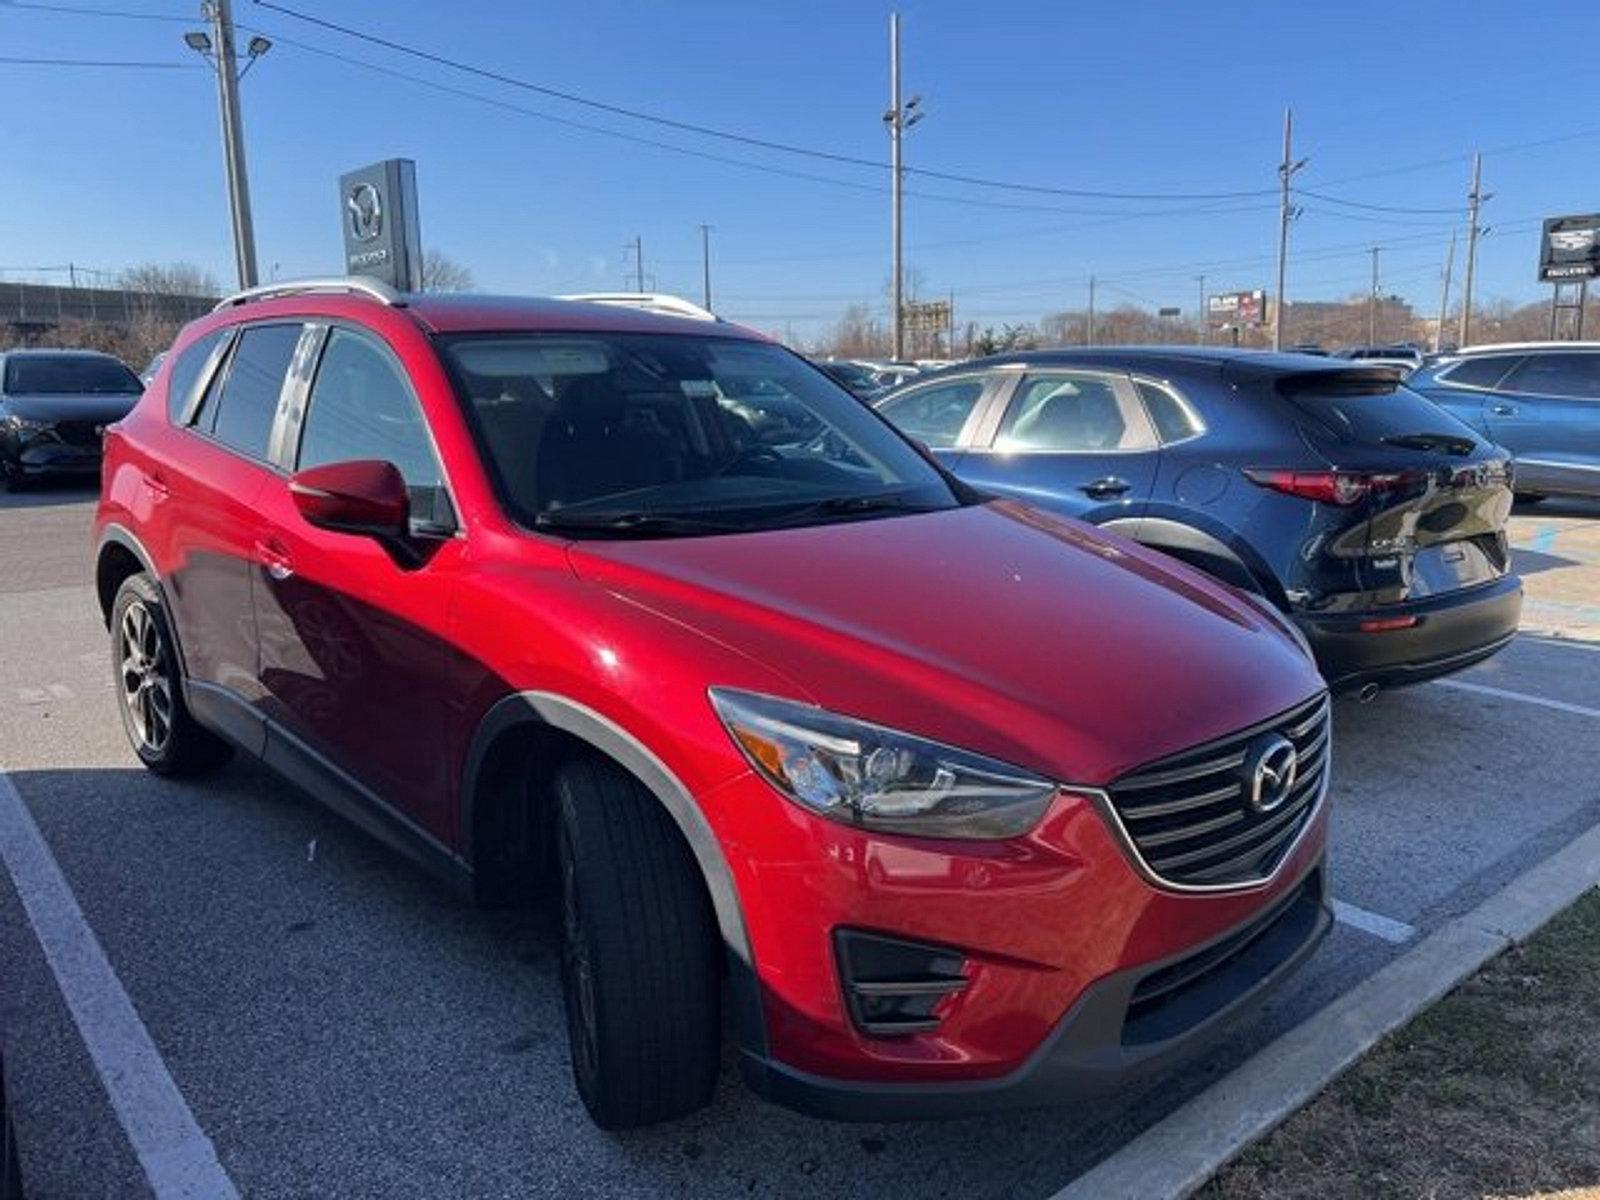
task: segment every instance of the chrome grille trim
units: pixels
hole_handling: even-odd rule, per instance
[[[1176,755],[1134,771],[1093,793],[1136,868],[1154,885],[1173,891],[1234,891],[1267,885],[1293,854],[1327,795],[1331,762],[1331,702],[1324,693],[1272,719]],[[1297,752],[1297,778],[1278,807],[1264,813],[1248,806],[1246,781],[1222,775],[1249,762],[1250,743],[1269,730],[1293,741]]]

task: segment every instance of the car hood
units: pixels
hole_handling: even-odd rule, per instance
[[[0,399],[0,409],[24,419],[45,422],[77,421],[104,424],[119,420],[126,416],[140,399],[140,394],[73,393],[69,394],[8,394]]]
[[[1230,589],[1171,560],[1104,531],[1004,500],[935,513],[716,537],[571,544],[570,559],[580,577],[771,667],[793,683],[796,695],[833,710],[986,753],[1068,782],[1099,784],[1141,764],[1265,720],[1311,696],[1324,685],[1311,662],[1280,624]]]

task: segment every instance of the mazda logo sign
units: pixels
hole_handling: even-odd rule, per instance
[[[1256,739],[1247,752],[1242,772],[1247,802],[1254,811],[1265,814],[1274,811],[1286,801],[1296,782],[1298,767],[1298,754],[1294,745],[1280,734],[1268,733]]]
[[[352,237],[355,241],[366,242],[374,240],[381,234],[383,225],[383,209],[380,191],[370,183],[361,182],[352,189],[346,200],[346,212]]]

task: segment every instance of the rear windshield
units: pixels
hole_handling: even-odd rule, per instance
[[[1288,376],[1278,382],[1278,391],[1300,412],[1343,441],[1368,443],[1399,436],[1437,433],[1477,440],[1473,431],[1444,410],[1403,385],[1376,377],[1341,379],[1336,375],[1324,381],[1304,376]]]
[[[75,355],[30,355],[7,359],[3,390],[14,395],[37,394],[139,394],[144,388],[131,369],[114,359]]]

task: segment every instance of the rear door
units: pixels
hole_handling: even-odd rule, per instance
[[[974,372],[955,376],[941,375],[938,380],[905,388],[876,404],[878,411],[903,431],[926,446],[945,467],[953,469],[963,456],[965,446],[972,436],[1001,378],[994,372]]]
[[[1494,440],[1512,450],[1516,458],[1519,483],[1527,490],[1536,491],[1542,486],[1557,490],[1600,491],[1600,351],[1571,350],[1530,354],[1513,370],[1486,404],[1487,423]]]
[[[1489,410],[1496,402],[1493,392],[1524,357],[1520,352],[1499,354],[1476,354],[1435,369],[1425,369],[1408,381],[1410,386],[1486,437],[1496,441],[1489,422]]]
[[[1364,587],[1376,593],[1378,604],[1414,600],[1498,580],[1510,567],[1504,528],[1512,503],[1508,455],[1422,397],[1391,380],[1340,378],[1336,374],[1286,385],[1288,400],[1311,420],[1301,423],[1307,438],[1339,470],[1363,480],[1365,489],[1356,506],[1365,519]]]
[[[167,522],[166,537],[174,565],[166,581],[195,707],[246,745],[260,750],[262,727],[249,708],[257,697],[257,642],[250,595],[250,565],[261,529],[256,502],[274,470],[270,463],[269,444],[288,369],[303,326],[298,321],[248,325],[238,335],[193,412],[180,412],[177,424],[186,432],[180,460],[151,467],[145,484]]]
[[[1147,506],[1155,480],[1159,456],[1157,435],[1129,377],[1123,373],[1072,369],[1037,369],[1021,374],[1004,398],[998,420],[972,445],[959,472],[973,485],[1013,496],[1048,509],[1095,522],[1138,516]]]

